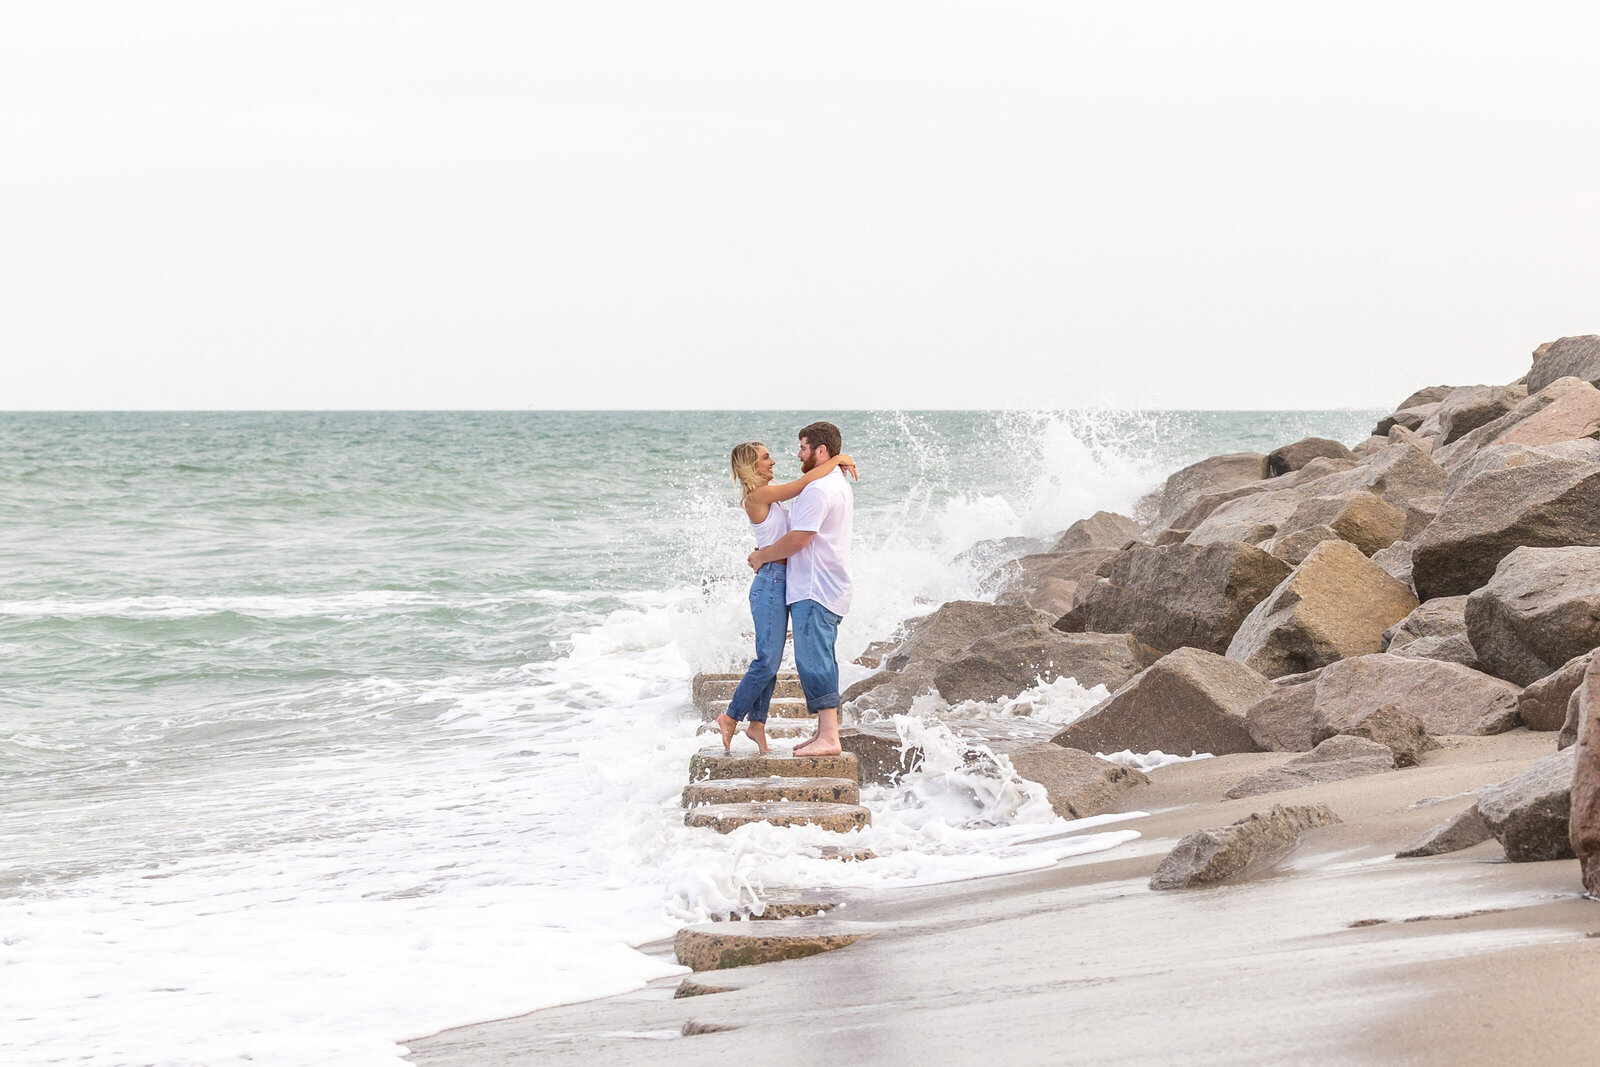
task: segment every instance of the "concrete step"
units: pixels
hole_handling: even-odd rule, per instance
[[[764,921],[802,918],[820,915],[838,907],[843,902],[841,894],[811,891],[787,891],[779,890],[764,896],[761,902],[762,914],[755,915],[751,907],[742,908],[725,917],[713,916],[712,922],[733,921]]]
[[[730,700],[743,675],[743,671],[736,673],[704,673],[696,675],[691,684],[692,702],[703,709],[713,700]],[[804,695],[797,674],[791,671],[778,673],[774,694],[774,698],[803,699]]]
[[[870,811],[859,805],[850,804],[795,802],[755,802],[699,805],[685,810],[684,822],[691,827],[712,829],[719,833],[727,833],[741,826],[763,822],[782,827],[812,825],[833,832],[848,832],[869,826],[871,821]]]
[[[845,924],[829,920],[795,919],[784,923],[710,924],[682,928],[675,937],[674,948],[678,962],[698,972],[804,957],[844,947],[865,936],[871,936],[870,927],[857,923]]]
[[[789,719],[768,719],[766,733],[769,742],[790,745],[811,737],[815,729],[815,720]],[[741,725],[736,731],[732,746],[735,751],[753,752],[754,742],[745,737],[745,726]],[[719,736],[716,721],[707,721],[700,728],[699,733],[715,738]]]
[[[859,785],[854,780],[843,778],[792,778],[769,777],[704,781],[689,785],[682,792],[683,807],[712,804],[791,802],[825,803],[854,805],[859,803]]]
[[[843,845],[824,845],[819,848],[819,858],[835,860],[841,862],[861,862],[876,859],[876,853],[872,850],[863,846]]]
[[[807,719],[811,718],[804,698],[775,698],[769,704],[769,718],[788,718]],[[703,709],[703,715],[708,719],[714,719],[727,710],[732,701],[723,699],[709,701]]]
[[[763,756],[752,753],[725,754],[719,744],[702,750],[691,757],[689,779],[691,783],[703,781],[776,776],[802,778],[844,778],[859,782],[859,770],[856,756],[848,751],[836,756],[794,756],[785,750],[775,747],[769,755]]]

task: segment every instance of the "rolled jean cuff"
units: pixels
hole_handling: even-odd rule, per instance
[[[807,697],[807,705],[808,713],[814,715],[825,709],[832,708],[838,708],[840,704],[840,694],[836,692],[815,698]]]

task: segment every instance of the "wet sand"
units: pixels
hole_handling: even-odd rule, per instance
[[[1392,853],[1471,801],[1471,791],[1504,779],[1555,750],[1554,734],[1519,731],[1493,738],[1446,738],[1422,767],[1235,801],[1215,799],[1244,774],[1286,761],[1290,753],[1236,755],[1161,768],[1124,805],[1150,814],[1115,826],[1140,830],[1143,839],[1030,874],[854,897],[832,917],[873,936],[847,948],[807,959],[704,974],[696,979],[734,992],[673,1001],[676,978],[635,993],[445,1032],[408,1042],[412,1063],[443,1066],[538,1063],[986,1064],[1141,1063],[1497,1064],[1532,1060],[1550,1064],[1600,1061],[1600,935],[1600,903],[1581,898],[1576,860],[1511,865],[1494,841],[1442,857],[1397,861]],[[1313,832],[1275,869],[1244,882],[1210,889],[1152,893],[1145,883],[1161,857],[1185,832],[1226,823],[1275,803],[1327,803],[1345,822]],[[687,1021],[738,1029],[680,1037]],[[670,958],[670,942],[645,948]]]

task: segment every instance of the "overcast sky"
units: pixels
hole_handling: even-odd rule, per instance
[[[1600,15],[1595,5],[1334,3],[652,3],[11,2],[0,8],[0,409],[461,408],[1386,407],[1420,385],[1515,379],[1541,340],[1600,330]]]

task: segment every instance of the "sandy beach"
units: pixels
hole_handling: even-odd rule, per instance
[[[1141,839],[1037,873],[854,897],[828,921],[871,935],[845,949],[800,960],[700,974],[696,979],[731,992],[674,1000],[675,978],[634,993],[409,1040],[410,1062],[424,1065],[759,1062],[764,1063],[1444,1063],[1571,1062],[1572,1051],[1600,1042],[1600,1020],[1574,1009],[1600,992],[1600,906],[1581,895],[1576,861],[1510,864],[1494,840],[1447,856],[1401,860],[1392,855],[1447,816],[1471,804],[1476,790],[1511,776],[1555,749],[1554,735],[1520,730],[1492,737],[1446,737],[1421,767],[1233,801],[1217,799],[1239,777],[1289,760],[1293,753],[1238,754],[1160,768],[1120,808],[1148,813],[1117,826],[1138,829]],[[1277,803],[1327,803],[1344,822],[1308,833],[1290,855],[1262,874],[1220,887],[1154,893],[1145,884],[1161,857],[1190,830],[1223,825]],[[734,1029],[680,1037],[687,1022]],[[645,948],[670,959],[670,943]]]

